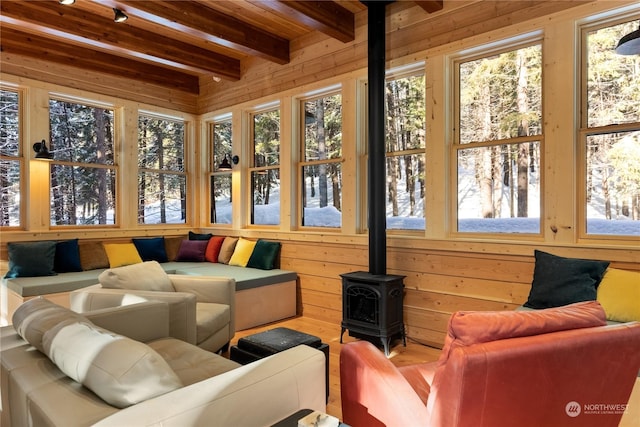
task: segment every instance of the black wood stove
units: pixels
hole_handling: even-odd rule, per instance
[[[406,347],[406,339],[403,318],[403,276],[386,275],[386,197],[385,130],[385,13],[386,1],[362,1],[368,6],[368,80],[369,110],[368,130],[368,168],[367,172],[368,188],[369,260],[369,272],[355,272],[342,275],[343,315],[341,338],[347,328],[351,336],[364,339],[381,339],[387,357],[391,340],[400,335]]]
[[[384,347],[385,355],[389,356],[389,349],[392,339],[400,337],[406,347],[406,338],[403,320],[403,282],[404,276],[392,275],[377,275],[366,272],[354,272],[352,273],[342,274],[343,316],[340,342],[345,331],[349,329],[349,335],[357,338],[366,339],[376,338],[380,340]]]

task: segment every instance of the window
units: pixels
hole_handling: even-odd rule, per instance
[[[581,226],[585,227],[588,235],[640,236],[640,55],[625,56],[616,54],[614,48],[621,37],[637,29],[638,19],[614,25],[585,28],[583,32],[583,41],[585,45],[583,63],[583,103],[580,134],[583,149],[584,179],[581,183],[584,203],[581,210],[586,221],[581,221]]]
[[[21,226],[21,181],[22,160],[20,122],[20,95],[17,91],[0,90],[0,227]]]
[[[342,178],[341,173],[342,151],[342,98],[339,93],[302,101],[302,112],[301,118],[303,130],[302,152],[300,165],[303,212],[302,221],[302,226],[327,227],[340,228],[342,221],[341,206]]]
[[[484,53],[481,57],[457,61],[455,66],[457,80],[456,137],[453,147],[457,173],[457,232],[505,233],[540,233],[540,145],[542,138],[542,49],[540,43],[499,52]]]
[[[140,114],[138,122],[139,137],[138,142],[138,224],[180,224],[186,222],[186,178],[184,151],[185,141],[185,125],[182,121],[149,115]]]
[[[114,158],[113,110],[105,108],[77,103],[70,101],[51,99],[49,103],[50,125],[50,150],[55,156],[51,168],[51,225],[106,225],[115,223],[116,186],[115,181],[116,172]]]
[[[232,123],[231,118],[227,118],[211,124],[212,144],[212,153],[210,170],[214,172],[210,175],[211,189],[211,196],[210,200],[211,204],[211,223],[224,224],[232,224],[232,178],[231,171],[224,171],[218,170],[218,167],[225,157],[232,165]]]
[[[251,205],[251,224],[260,225],[280,225],[280,109],[271,110],[252,114],[251,126],[253,159],[253,163],[249,169],[253,197]]]
[[[387,229],[425,230],[424,206],[425,194],[425,89],[424,64],[419,64],[419,67],[413,67],[415,71],[387,80],[385,89],[386,109],[386,170],[387,182],[386,193]]]

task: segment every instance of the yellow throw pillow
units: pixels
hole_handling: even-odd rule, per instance
[[[257,243],[256,241],[250,241],[246,239],[240,238],[237,243],[232,256],[229,262],[229,265],[236,266],[246,267],[255,247]]]
[[[603,307],[606,314],[607,320],[621,322],[640,321],[640,271],[634,271],[608,268],[597,290],[597,299]]]
[[[110,268],[112,268],[129,265],[143,262],[134,244],[132,243],[114,243],[106,244],[103,245],[109,261]]]

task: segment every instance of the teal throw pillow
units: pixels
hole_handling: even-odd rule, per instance
[[[247,267],[256,268],[266,270],[272,270],[275,266],[275,262],[279,252],[281,245],[279,242],[271,242],[259,239],[256,244],[247,264]]]
[[[55,273],[76,272],[82,271],[82,267],[80,257],[78,239],[72,239],[70,240],[57,242],[55,248],[54,267]]]
[[[540,309],[563,306],[577,302],[595,300],[597,294],[596,290],[610,262],[561,257],[536,250],[533,282],[528,299],[524,306],[529,308]]]
[[[54,261],[56,249],[56,241],[44,241],[42,242],[15,243],[8,243],[7,245],[9,260],[9,269],[5,276],[7,278],[30,277],[56,275],[54,268]]]
[[[159,237],[155,238],[134,238],[132,241],[136,248],[140,256],[143,261],[156,261],[160,263],[168,262],[168,258],[165,246],[164,237]]]

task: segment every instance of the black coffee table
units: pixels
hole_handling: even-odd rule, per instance
[[[298,345],[307,345],[322,351],[325,355],[326,362],[325,365],[326,395],[328,400],[329,392],[329,345],[321,342],[320,338],[309,334],[283,327],[280,327],[244,337],[239,339],[237,345],[230,347],[230,359],[241,364],[247,364],[260,359],[294,347]]]

